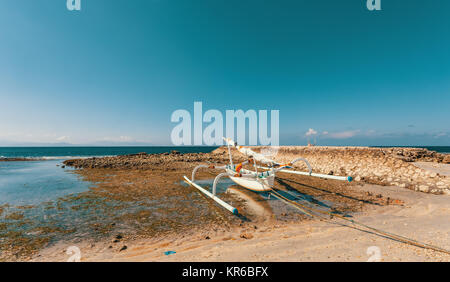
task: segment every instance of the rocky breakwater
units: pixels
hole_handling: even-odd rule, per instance
[[[153,154],[142,153],[110,157],[79,159],[67,160],[63,163],[67,166],[78,168],[92,169],[97,168],[122,169],[153,170],[159,170],[174,171],[182,169],[191,169],[201,163],[215,163],[226,164],[228,160],[228,156],[224,153],[187,153],[183,154],[177,151],[173,151],[169,153]]]
[[[287,146],[281,146],[272,158],[282,163],[288,162],[298,157],[305,157],[310,163],[314,172],[319,173],[346,176],[351,176],[358,182],[362,182],[385,185],[392,185],[423,192],[438,194],[446,194],[450,195],[450,178],[431,171],[420,168],[414,165],[414,162],[421,161],[443,163],[450,163],[450,156],[419,148],[385,148],[351,147]],[[299,162],[294,165],[299,169],[306,171],[307,167],[303,162]],[[218,154],[225,152],[226,148],[219,148],[213,152]],[[254,147],[255,151],[261,150],[262,147]],[[235,149],[233,154],[239,154]]]

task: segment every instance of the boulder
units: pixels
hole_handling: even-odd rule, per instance
[[[442,162],[442,163],[449,164],[450,164],[450,154],[446,154],[443,159]]]
[[[419,191],[424,192],[428,192],[429,190],[429,186],[427,185],[419,185],[418,187]]]

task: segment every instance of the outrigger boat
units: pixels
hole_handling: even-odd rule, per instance
[[[191,179],[184,176],[185,182],[196,188],[201,192],[215,201],[223,207],[236,215],[239,213],[237,209],[222,200],[216,196],[216,187],[219,180],[223,177],[228,177],[235,183],[249,190],[260,192],[267,192],[289,205],[312,217],[317,217],[321,220],[326,220],[331,221],[333,218],[341,220],[346,223],[335,223],[362,231],[382,236],[383,237],[418,247],[432,250],[448,254],[450,254],[450,251],[430,244],[420,242],[413,239],[391,233],[372,227],[348,217],[334,212],[326,211],[310,207],[293,200],[288,199],[276,191],[273,186],[276,173],[281,172],[345,181],[351,182],[353,180],[351,176],[341,176],[321,174],[312,172],[311,166],[307,160],[303,158],[297,158],[287,164],[281,164],[274,161],[261,154],[255,152],[248,148],[244,148],[231,140],[224,138],[228,148],[228,153],[230,157],[230,164],[220,166],[210,165],[200,165],[194,168]],[[211,168],[225,170],[214,179],[212,193],[195,183],[195,173],[201,168]],[[234,166],[231,152],[231,147],[235,148],[240,152],[249,157],[247,161]],[[301,161],[306,162],[309,172],[291,170],[294,163]],[[243,166],[248,164],[253,165],[254,171],[244,169]],[[258,165],[257,162],[264,164],[265,166]]]
[[[276,191],[273,186],[275,177],[277,172],[281,172],[344,181],[352,182],[352,176],[338,176],[313,173],[311,166],[307,160],[303,158],[297,158],[286,164],[282,164],[268,158],[264,155],[255,152],[249,148],[242,147],[230,139],[224,138],[228,148],[229,160],[229,164],[220,166],[212,165],[200,165],[194,168],[191,179],[185,176],[184,177],[186,183],[196,188],[201,192],[215,201],[223,207],[236,215],[239,213],[237,209],[220,199],[216,194],[216,187],[219,180],[224,177],[228,177],[235,183],[247,189],[258,192],[267,192],[289,205],[312,217],[317,217],[323,220],[340,219],[346,223],[341,225],[353,228],[370,233],[418,247],[429,249],[448,254],[450,254],[450,251],[430,244],[420,242],[413,239],[391,233],[375,228],[371,227],[340,214],[313,208],[302,204],[294,200],[288,199]],[[195,183],[195,174],[201,168],[209,168],[222,170],[226,171],[216,176],[213,183],[212,193],[206,189]],[[234,165],[232,157],[231,150],[232,146],[248,157],[248,161]],[[298,171],[292,170],[294,162],[303,161],[308,168],[308,172]],[[253,165],[254,170],[248,170],[243,168],[244,165]],[[263,164],[264,166],[258,165],[257,163]]]
[[[308,161],[304,158],[297,158],[286,164],[279,163],[269,158],[262,154],[257,153],[250,149],[239,145],[229,138],[224,138],[228,148],[229,160],[229,165],[200,165],[194,168],[191,179],[184,176],[186,182],[196,188],[228,210],[236,214],[238,213],[237,209],[226,203],[216,196],[216,188],[217,184],[222,177],[227,177],[240,186],[256,192],[264,192],[273,191],[274,180],[277,172],[281,172],[316,177],[352,182],[352,176],[341,176],[313,173],[312,168]],[[212,193],[195,183],[195,178],[196,172],[201,168],[217,169],[226,171],[216,176],[213,183]],[[240,152],[248,157],[247,161],[235,165],[231,153],[231,148],[235,148]],[[302,160],[308,168],[308,172],[291,170],[294,164]],[[243,169],[244,165],[253,165],[254,170]]]

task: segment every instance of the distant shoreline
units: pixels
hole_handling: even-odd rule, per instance
[[[141,153],[153,154],[166,153],[173,151],[178,151],[181,153],[209,153],[219,148],[219,146],[118,146],[108,146],[78,147],[72,146],[70,147],[0,147],[0,161],[39,161],[61,159],[59,160],[90,158],[94,157],[96,158],[116,156],[123,156]],[[437,153],[450,154],[450,146],[311,146],[317,148],[378,148],[387,149],[391,148],[396,149],[404,148],[411,149],[426,149]],[[287,146],[279,146],[282,147],[308,147],[306,146],[298,146],[291,145]]]
[[[29,161],[40,161],[45,159],[39,158],[0,158],[0,162],[12,162]]]

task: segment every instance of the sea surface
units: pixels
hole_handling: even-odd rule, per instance
[[[49,160],[47,161],[0,162],[0,205],[7,204],[16,206],[25,205],[35,205],[44,202],[51,201],[63,196],[74,193],[83,192],[89,188],[89,183],[80,179],[80,177],[73,173],[71,168],[66,168],[62,169],[60,165],[61,161],[57,160]]]
[[[139,147],[134,147],[0,147],[0,158],[33,158],[56,159],[64,159],[80,157],[91,157],[112,156],[134,154],[143,152],[151,154],[154,153],[162,153],[174,150],[184,153],[207,152],[211,152],[218,147],[201,146],[203,147],[151,147]]]

